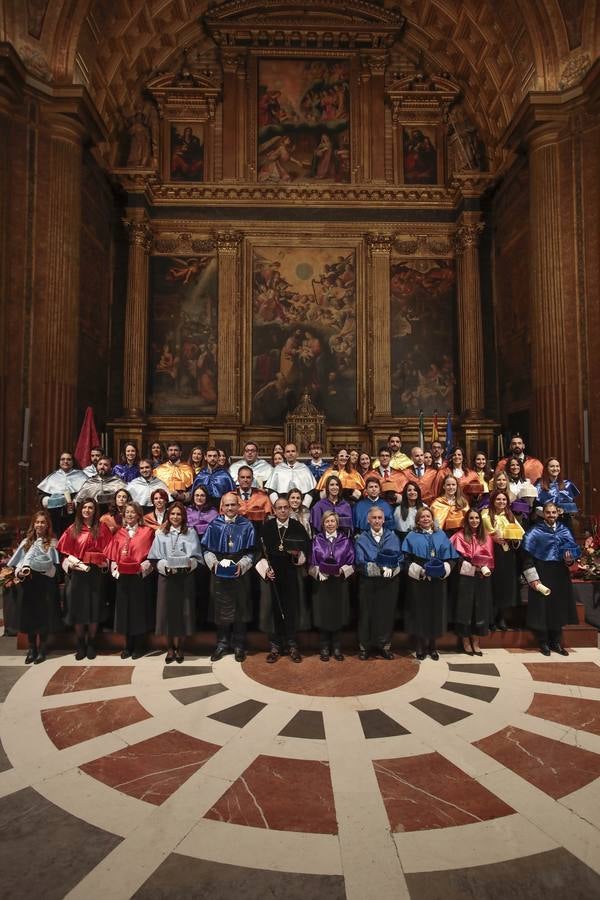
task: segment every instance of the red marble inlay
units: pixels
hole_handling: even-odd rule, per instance
[[[512,726],[508,726],[499,732],[474,743],[475,746],[553,798],[557,799],[583,787],[600,776],[600,755],[542,736]]]
[[[332,659],[324,664],[316,653],[305,657],[300,665],[291,662],[288,657],[282,657],[276,664],[267,664],[263,654],[256,654],[248,657],[243,666],[246,675],[261,684],[279,690],[304,695],[342,697],[369,694],[388,690],[401,686],[414,678],[419,670],[419,664],[413,658],[399,657],[394,660],[374,659],[360,662],[356,656],[345,656],[343,663]]]
[[[592,662],[566,662],[556,663],[524,663],[534,681],[540,681],[589,687],[600,688],[600,667]]]
[[[134,670],[134,666],[62,666],[55,673],[49,681],[44,692],[44,696],[54,695],[120,685],[131,684]]]
[[[392,831],[397,832],[416,831],[457,826],[511,815],[515,811],[456,766],[437,753],[416,756],[372,761]]]
[[[206,815],[208,819],[249,826],[286,831],[331,834],[337,834],[337,824],[328,762],[264,756],[260,755],[225,793]]]
[[[593,700],[536,693],[530,706],[526,712],[534,716],[570,726],[577,729],[600,735],[600,701]]]
[[[107,785],[128,795],[159,806],[168,798],[218,751],[220,747],[175,730],[171,730],[80,766],[82,771]]]
[[[60,750],[149,718],[151,714],[144,709],[135,697],[121,698],[80,704],[41,711],[42,722],[49,737]]]

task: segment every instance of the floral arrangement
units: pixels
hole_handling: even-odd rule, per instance
[[[582,554],[576,565],[576,571],[573,572],[574,577],[583,580],[600,580],[600,517],[593,517],[591,521],[591,528],[585,532],[585,537],[582,546]]]

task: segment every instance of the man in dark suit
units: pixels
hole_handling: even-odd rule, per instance
[[[287,498],[279,497],[274,504],[275,519],[265,521],[261,533],[264,558],[257,566],[258,571],[268,584],[273,628],[269,635],[271,646],[267,659],[268,663],[275,663],[287,646],[292,661],[300,663],[302,659],[297,643],[296,625],[298,608],[301,600],[296,567],[303,565],[309,555],[310,543],[305,528],[297,521],[290,518],[290,508]]]

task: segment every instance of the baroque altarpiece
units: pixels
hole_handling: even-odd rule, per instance
[[[362,3],[351,14],[344,3],[314,4],[298,19],[279,3],[257,13],[254,3],[222,3],[205,16],[206,40],[186,50],[171,70],[146,81],[125,140],[116,148],[113,171],[126,191],[130,243],[124,363],[124,415],[113,423],[115,443],[134,437],[140,444],[174,435],[223,443],[235,453],[250,434],[265,448],[282,435],[282,424],[306,392],[325,417],[328,449],[342,441],[372,448],[393,428],[401,427],[407,442],[416,439],[419,415],[438,417],[443,430],[448,412],[469,426],[467,441],[493,452],[494,421],[486,416],[478,244],[482,229],[481,198],[490,184],[486,151],[463,106],[460,89],[450,75],[425,73],[420,60],[402,46],[403,17],[397,12]]]

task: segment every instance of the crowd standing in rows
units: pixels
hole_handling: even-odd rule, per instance
[[[327,462],[318,443],[311,444],[308,462],[299,461],[295,444],[274,445],[271,462],[259,458],[257,443],[248,440],[241,459],[231,464],[223,450],[194,446],[185,462],[179,442],[151,445],[148,457],[140,460],[135,444],[126,442],[120,462],[114,465],[99,446],[91,450],[91,464],[81,471],[68,451],[61,454],[58,469],[39,482],[40,503],[24,539],[9,562],[20,594],[20,629],[29,636],[28,664],[45,660],[47,636],[60,628],[58,577],[65,577],[64,620],[76,630],[76,660],[96,657],[95,636],[109,609],[114,630],[123,636],[122,659],[144,655],[148,633],[165,636],[168,663],[183,661],[185,639],[207,620],[217,628],[213,662],[232,651],[239,662],[245,660],[247,623],[256,620],[269,639],[267,662],[273,664],[285,653],[297,664],[302,658],[297,634],[312,627],[318,628],[321,661],[343,661],[342,632],[352,621],[356,606],[358,658],[393,658],[392,640],[398,617],[413,640],[417,659],[439,658],[436,642],[452,625],[467,655],[482,655],[479,639],[494,629],[506,630],[509,611],[520,605],[520,580],[528,582],[527,626],[536,633],[542,653],[568,653],[562,646],[562,626],[577,622],[569,568],[581,553],[569,527],[579,494],[554,457],[543,462],[527,455],[520,435],[511,438],[509,455],[492,470],[481,450],[469,465],[460,446],[445,452],[440,441],[403,453],[400,434],[391,434],[374,459],[359,449],[339,448]]]

